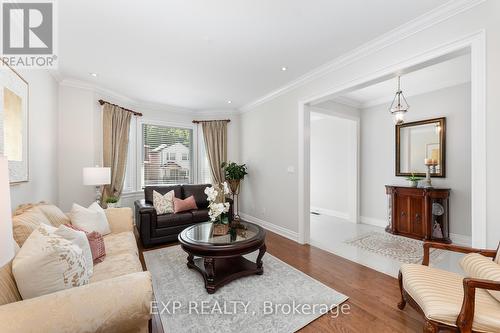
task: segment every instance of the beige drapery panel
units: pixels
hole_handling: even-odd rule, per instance
[[[129,134],[130,124],[132,113],[125,110],[118,106],[107,103],[103,107],[103,167],[111,167],[111,184],[104,187],[103,198],[104,202],[108,196],[120,196],[122,192],[125,175],[128,150]]]
[[[221,167],[221,163],[227,161],[227,121],[219,120],[211,121],[201,122],[207,156],[208,158],[213,184],[219,184],[224,182],[224,173]]]

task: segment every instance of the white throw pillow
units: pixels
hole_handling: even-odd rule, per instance
[[[89,242],[85,232],[81,231],[75,230],[64,225],[60,225],[53,233],[62,237],[70,241],[74,244],[78,246],[82,251],[86,261],[86,268],[90,273],[91,277],[93,273],[93,259],[91,250]]]
[[[81,206],[75,203],[73,205],[70,213],[71,223],[78,228],[88,232],[96,231],[102,235],[107,235],[111,232],[107,218],[104,210],[99,205],[96,201],[87,208]]]
[[[86,268],[86,261],[81,249],[70,241],[54,233],[50,233],[47,228],[41,227],[32,232],[12,262],[12,270],[19,292],[23,299],[28,299],[83,285],[88,284],[90,279],[90,273]]]
[[[158,215],[160,215],[174,212],[174,207],[173,203],[175,195],[175,194],[174,190],[170,191],[164,195],[161,194],[154,190],[153,191],[153,205]]]

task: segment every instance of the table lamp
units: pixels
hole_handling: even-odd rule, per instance
[[[97,167],[87,167],[83,169],[83,185],[94,186],[96,187],[96,202],[100,205],[101,199],[101,186],[110,184],[111,180],[111,169],[108,167],[101,167],[95,166]]]
[[[2,198],[0,201],[0,267],[2,267],[8,263],[15,255],[12,225],[11,203],[10,198],[10,189],[9,176],[8,161],[6,157],[0,155],[0,198]]]

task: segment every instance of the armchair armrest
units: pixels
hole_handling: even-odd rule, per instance
[[[436,242],[425,241],[423,245],[424,254],[422,264],[428,266],[429,264],[429,259],[430,249],[433,248],[462,253],[478,253],[484,256],[494,258],[497,252],[496,250],[480,249],[473,248],[451,244],[447,244]]]
[[[147,329],[150,316],[150,308],[153,298],[151,276],[149,272],[139,272],[118,277],[22,301],[0,306],[0,321],[3,333],[14,333],[23,332],[27,333],[44,332],[77,333],[90,332],[139,332]]]
[[[109,208],[105,210],[107,219],[113,234],[129,231],[133,231],[133,212],[131,208],[127,207],[121,208]]]
[[[500,282],[490,280],[469,278],[464,278],[463,282],[464,292],[464,297],[461,310],[456,323],[459,328],[460,328],[460,332],[470,333],[472,330],[473,321],[475,309],[475,292],[477,288],[491,290],[500,291]]]

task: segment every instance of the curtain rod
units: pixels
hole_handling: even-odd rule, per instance
[[[143,114],[129,109],[124,108],[118,105],[105,101],[101,99],[98,101],[100,105],[104,105],[106,103],[111,105],[114,106],[118,107],[124,110],[125,111],[133,113],[133,115],[141,117],[142,115]]]
[[[223,119],[225,120],[193,120],[192,122],[196,124],[205,122],[209,122],[222,121],[229,122],[232,120],[228,119]]]

